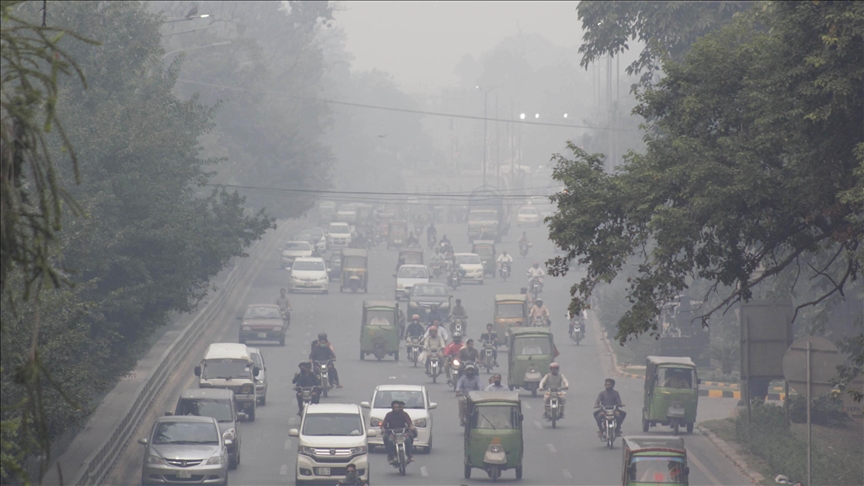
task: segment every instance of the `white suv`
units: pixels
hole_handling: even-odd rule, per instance
[[[367,426],[359,405],[353,404],[326,403],[328,404],[310,404],[305,407],[299,429],[289,429],[289,436],[298,438],[298,452],[295,475],[295,484],[299,486],[322,483],[330,484],[345,477],[346,467],[350,464],[356,465],[358,477],[368,481],[369,477],[368,445],[367,438],[377,436],[377,430],[367,430]]]
[[[375,389],[371,402],[360,402],[361,407],[369,409],[369,423],[371,427],[379,427],[387,413],[391,411],[392,401],[397,400],[405,402],[404,410],[409,414],[417,430],[418,434],[413,443],[415,450],[422,449],[424,453],[430,453],[432,448],[432,415],[431,411],[437,407],[437,403],[429,401],[428,393],[425,386],[417,385],[380,385]],[[370,447],[380,446],[384,447],[383,436],[377,436],[368,440]]]
[[[327,242],[328,248],[332,250],[335,249],[347,248],[352,241],[350,224],[342,222],[334,222],[329,224],[327,235]]]

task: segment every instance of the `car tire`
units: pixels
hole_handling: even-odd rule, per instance
[[[238,462],[236,458],[232,459],[229,454],[228,470],[233,470],[237,469],[238,465]]]
[[[250,422],[254,422],[255,420],[255,408],[253,407],[251,411],[248,414],[248,419]]]
[[[431,435],[430,436],[428,446],[424,448],[423,454],[431,454],[433,446],[433,439]]]
[[[265,406],[266,404],[266,396],[261,396],[263,397],[260,397],[259,403],[261,406]]]
[[[285,346],[285,337],[286,336],[282,335],[279,340],[279,345],[281,346]]]

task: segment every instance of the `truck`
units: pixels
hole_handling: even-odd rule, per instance
[[[508,212],[502,196],[493,188],[486,186],[473,190],[469,197],[468,230],[468,236],[471,241],[479,239],[491,239],[499,243],[503,236],[507,234],[510,226]]]

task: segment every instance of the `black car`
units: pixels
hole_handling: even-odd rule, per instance
[[[433,283],[419,283],[414,285],[408,295],[408,309],[407,316],[409,317],[415,314],[419,315],[421,319],[425,321],[433,305],[438,305],[439,311],[443,316],[445,321],[449,320],[449,316],[451,311],[451,305],[452,295],[450,295],[446,285],[442,283]]]

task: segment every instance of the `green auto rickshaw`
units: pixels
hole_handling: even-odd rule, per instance
[[[484,276],[489,276],[494,278],[496,274],[496,253],[495,242],[492,240],[475,240],[472,245],[472,252],[478,255],[482,261],[484,272]]]
[[[407,245],[408,229],[408,225],[407,221],[390,221],[388,225],[388,231],[387,248],[401,248]]]
[[[663,485],[673,486],[689,485],[689,468],[687,464],[687,453],[683,438],[666,436],[626,436],[622,438],[624,455],[623,459],[622,486]]]
[[[368,291],[368,270],[367,266],[368,258],[367,250],[346,248],[341,251],[340,292],[344,292],[345,289],[349,289],[353,292],[358,292],[361,288],[366,294]]]
[[[643,432],[647,432],[649,428],[658,424],[673,427],[673,432],[677,435],[681,426],[685,426],[688,433],[692,433],[697,414],[698,394],[698,385],[700,381],[697,377],[696,366],[690,358],[684,357],[673,357],[649,356],[647,360],[644,389],[644,402],[642,412],[642,426]]]
[[[379,361],[391,354],[395,361],[399,360],[400,329],[398,325],[399,319],[399,311],[397,302],[391,301],[365,300],[363,304],[363,309],[361,325],[360,352],[360,359],[364,360],[367,354],[373,354]]]
[[[531,391],[532,395],[536,397],[540,381],[547,371],[549,366],[557,355],[552,333],[548,329],[532,327],[517,327],[509,329],[508,347],[508,385],[510,389],[519,388]]]
[[[495,483],[503,471],[514,468],[516,479],[522,479],[523,448],[521,403],[518,394],[514,392],[470,391],[466,400],[466,413],[467,419],[464,431],[464,478],[470,479],[472,467],[484,470]]]
[[[502,343],[506,343],[509,335],[509,329],[512,327],[519,327],[527,325],[528,314],[529,310],[528,303],[528,296],[525,294],[495,294],[493,323],[495,329]]]

